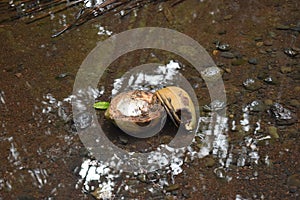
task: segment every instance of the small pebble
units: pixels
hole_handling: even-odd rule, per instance
[[[265,82],[271,85],[277,85],[278,83],[278,82],[277,78],[269,76],[265,78],[264,77],[264,82]]]
[[[287,30],[291,27],[289,26],[280,24],[276,26],[276,29],[281,30]]]
[[[147,178],[145,174],[139,174],[137,177],[138,180],[144,183],[147,182]]]
[[[289,125],[293,124],[297,122],[297,115],[290,110],[284,107],[280,104],[279,103],[275,103],[270,107],[269,112],[276,120],[276,124],[279,125]]]
[[[218,32],[219,35],[223,35],[227,33],[227,31],[226,30],[222,30]]]
[[[218,55],[219,51],[220,50],[213,50],[212,54],[215,56]]]
[[[299,108],[300,106],[300,102],[298,100],[294,99],[293,99],[290,101],[290,105],[294,107]]]
[[[266,106],[270,106],[273,105],[273,101],[270,99],[266,99],[265,101],[264,99],[264,103]]]
[[[274,43],[270,40],[266,40],[262,43],[266,46],[272,46],[273,44]]]
[[[170,142],[172,139],[172,137],[168,135],[165,135],[160,138],[160,143],[162,144],[166,144],[170,143]]]
[[[277,36],[275,32],[271,31],[268,33],[271,38],[276,39]]]
[[[265,50],[261,49],[259,51],[260,54],[266,54],[267,52]]]
[[[286,66],[282,66],[280,69],[281,73],[286,74],[292,72],[292,67]]]
[[[186,189],[183,189],[182,192],[182,196],[186,198],[191,198],[190,192]]]
[[[179,184],[172,184],[170,185],[165,188],[166,192],[169,192],[174,191],[179,189]]]
[[[18,78],[21,78],[22,74],[23,73],[17,73],[14,75]]]
[[[211,168],[209,167],[213,167],[215,164],[215,160],[213,158],[209,157],[205,158],[205,166]]]
[[[258,81],[260,80],[250,78],[248,79],[247,79],[243,82],[243,86],[244,86],[246,90],[255,91],[261,88],[262,86],[262,84]]]
[[[258,64],[258,60],[255,58],[250,58],[248,61],[249,64],[257,65]]]
[[[67,72],[68,73],[62,73],[56,76],[55,78],[58,79],[62,79],[68,77],[66,76],[70,76],[71,75]]]
[[[286,48],[285,50],[284,48],[284,53],[290,57],[295,57],[299,54],[298,51],[295,50],[291,48]]]
[[[294,174],[288,177],[287,183],[290,187],[294,186],[295,187],[300,188],[300,174]]]
[[[263,102],[259,100],[254,100],[256,101],[253,101],[249,104],[250,108],[251,111],[256,112],[261,112],[265,110],[265,106]]]
[[[234,66],[239,66],[245,64],[246,61],[243,59],[235,59],[230,63]]]
[[[258,42],[257,41],[256,46],[260,47],[263,46],[264,42],[260,42],[262,41]]]
[[[226,58],[231,59],[235,57],[233,53],[229,52],[222,52],[221,51],[220,56]]]
[[[223,19],[225,20],[229,20],[232,19],[233,16],[231,15],[227,15],[226,16],[225,15]]]
[[[121,144],[126,145],[128,142],[128,138],[126,136],[120,135],[118,137]]]
[[[214,171],[215,174],[218,178],[223,179],[226,177],[226,172],[224,168],[218,167],[220,168],[215,168]]]
[[[263,38],[261,37],[263,36],[258,36],[253,39],[257,42],[261,42]]]
[[[300,86],[296,86],[294,89],[295,92],[299,92],[300,90]]]
[[[279,137],[277,130],[278,129],[274,126],[269,126],[268,129],[269,135],[270,133],[271,138],[278,139]]]
[[[267,48],[265,51],[268,53],[272,53],[274,51],[270,48]]]

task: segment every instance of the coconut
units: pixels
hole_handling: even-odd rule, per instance
[[[153,93],[142,91],[136,90],[134,91],[122,92],[113,98],[108,109],[105,114],[107,118],[111,119],[119,128],[125,132],[130,135],[135,135],[141,134],[147,136],[151,135],[160,131],[163,125],[162,121],[166,119],[166,115],[163,107],[157,98]]]

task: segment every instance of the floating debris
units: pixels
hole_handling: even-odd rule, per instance
[[[96,109],[100,109],[104,110],[108,108],[110,104],[109,102],[99,101],[101,102],[98,102],[94,103],[94,108]]]

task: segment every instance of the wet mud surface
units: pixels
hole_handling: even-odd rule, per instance
[[[298,1],[205,1],[187,0],[172,7],[170,2],[164,2],[138,9],[134,13],[121,17],[117,16],[99,17],[71,30],[56,38],[50,36],[61,29],[66,21],[72,21],[76,7],[55,15],[52,19],[48,18],[29,24],[24,23],[23,19],[0,24],[0,113],[0,161],[0,199],[94,199],[100,196],[101,190],[110,181],[111,194],[101,195],[115,199],[298,199],[300,192],[299,133],[300,83],[300,6]],[[72,93],[76,74],[82,62],[98,42],[109,37],[107,30],[115,34],[129,29],[148,26],[163,27],[179,31],[191,37],[204,47],[222,71],[227,100],[226,105],[226,117],[213,122],[222,127],[217,139],[212,142],[207,156],[196,156],[207,144],[203,139],[212,130],[208,120],[216,116],[211,113],[209,92],[203,79],[188,62],[178,56],[162,51],[149,49],[131,52],[113,62],[100,79],[98,90],[104,92],[96,98],[102,101],[110,101],[116,80],[121,78],[126,71],[141,64],[157,62],[167,65],[172,59],[181,64],[179,71],[191,84],[198,98],[201,126],[191,147],[178,162],[178,172],[171,167],[148,173],[120,173],[112,169],[108,172],[102,169],[85,148],[76,132],[72,119],[72,109],[68,99]],[[174,127],[167,128],[163,133],[147,140],[141,140],[129,137],[104,119],[104,111],[97,111],[98,119],[107,131],[108,139],[121,148],[140,151],[155,148],[157,144],[169,142],[174,135]],[[99,170],[101,175],[97,180],[89,181],[82,169],[88,165],[90,170]],[[5,12],[1,11],[1,18],[5,18]]]

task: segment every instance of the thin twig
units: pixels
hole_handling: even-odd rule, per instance
[[[4,1],[0,0],[0,10],[4,10],[6,5],[6,10],[14,12],[15,14],[7,18],[2,20],[0,23],[8,21],[11,21],[38,13],[34,18],[26,22],[29,24],[37,21],[56,13],[61,12],[71,7],[79,4],[84,2],[84,0],[39,0],[41,1],[33,0],[24,0],[16,1],[11,5]],[[87,7],[82,8],[75,17],[73,22],[67,25],[61,30],[51,37],[56,37],[62,34],[68,30],[76,26],[79,26],[92,19],[101,16],[105,15],[107,17],[114,15],[123,11],[122,16],[127,15],[134,10],[144,6],[150,3],[158,3],[170,0],[107,0],[100,4],[92,3],[92,7],[87,8]],[[171,6],[174,6],[184,1],[185,0],[176,0],[171,3]],[[64,6],[60,5],[64,3],[66,4]],[[42,13],[43,10],[46,13]]]
[[[37,16],[33,19],[25,23],[29,24],[42,19],[51,15],[52,14],[54,14],[65,10],[82,2],[84,1],[82,0],[78,0],[73,2],[69,4],[68,4],[64,7],[56,9],[48,13],[47,13]]]

